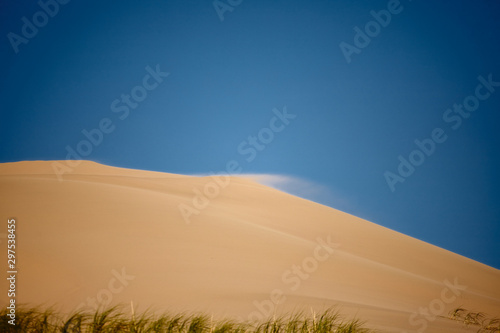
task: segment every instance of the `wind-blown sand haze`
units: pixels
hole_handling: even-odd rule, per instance
[[[244,177],[232,177],[206,207],[190,217],[190,223],[185,222],[178,205],[193,206],[194,188],[202,191],[207,183],[217,184],[212,178],[187,176],[119,168],[83,161],[60,181],[53,172],[51,160],[0,164],[1,199],[2,220],[15,217],[17,228],[18,303],[54,305],[65,312],[79,308],[92,308],[98,303],[133,303],[141,309],[151,308],[169,311],[201,311],[244,320],[313,309],[320,311],[336,305],[346,316],[354,316],[367,321],[367,326],[386,332],[418,331],[435,332],[470,332],[463,325],[445,318],[452,309],[462,307],[494,316],[500,314],[500,271],[491,267],[337,210],[275,190]],[[2,291],[7,289],[6,279],[1,282]]]

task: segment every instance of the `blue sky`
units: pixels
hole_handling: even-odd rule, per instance
[[[66,159],[68,146],[75,150],[84,137],[83,130],[93,133],[103,120],[108,130],[85,158],[109,165],[184,174],[202,174],[226,170],[226,162],[236,160],[246,174],[264,174],[266,183],[369,220],[500,269],[500,185],[498,148],[500,141],[500,87],[495,88],[495,82],[500,82],[500,47],[498,43],[500,3],[490,0],[445,3],[425,1],[301,1],[221,0],[214,5],[214,1],[48,1],[20,3],[8,0],[0,4],[1,56],[0,97],[0,162]],[[269,132],[271,120],[284,110],[295,116],[281,131]],[[242,150],[251,148],[249,136],[260,137],[267,142],[250,162]],[[403,177],[398,173],[399,155],[418,164]],[[427,143],[427,155],[416,145],[415,140]],[[467,101],[469,110],[452,111]],[[352,54],[345,55],[340,45],[347,45]],[[383,174],[391,172],[392,188]]]

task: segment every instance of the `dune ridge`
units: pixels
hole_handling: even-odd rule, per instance
[[[308,311],[312,308],[319,312],[331,306],[340,306],[344,313],[369,321],[367,326],[385,331],[469,332],[458,323],[445,318],[449,311],[460,306],[492,315],[500,314],[500,271],[459,255],[337,210],[275,190],[244,177],[230,177],[225,186],[187,224],[179,209],[180,205],[193,206],[194,188],[202,192],[207,183],[215,181],[210,177],[197,177],[111,167],[83,160],[60,180],[54,174],[52,161],[26,161],[0,164],[1,197],[0,208],[3,221],[14,216],[18,224],[19,292],[18,303],[55,305],[64,311],[132,301],[139,306],[171,311],[200,311],[244,319],[256,319],[297,310]],[[4,291],[8,284],[4,279],[0,285]]]

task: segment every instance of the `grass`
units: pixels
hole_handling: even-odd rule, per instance
[[[490,318],[485,314],[481,312],[472,312],[467,310],[463,308],[458,308],[450,312],[450,319],[455,320],[461,322],[467,326],[473,326],[478,328],[478,333],[500,333],[500,318]]]
[[[270,319],[259,323],[241,322],[226,320],[215,321],[207,315],[187,315],[183,314],[171,315],[156,315],[147,311],[140,314],[125,315],[119,306],[97,311],[93,313],[85,312],[78,312],[63,316],[50,309],[17,307],[16,312],[16,326],[8,324],[7,309],[0,311],[0,332],[47,333],[112,333],[116,332],[143,333],[155,332],[182,333],[328,333],[369,333],[374,331],[365,328],[363,323],[356,319],[345,321],[337,311],[328,310],[319,315],[313,314],[309,316],[298,314]]]

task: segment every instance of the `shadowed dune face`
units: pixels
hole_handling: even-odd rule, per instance
[[[195,177],[117,168],[83,161],[59,182],[48,160],[0,164],[2,221],[15,217],[17,228],[18,289],[16,301],[20,303],[55,305],[61,310],[92,309],[100,305],[133,302],[142,309],[149,307],[164,311],[201,311],[248,320],[258,319],[292,311],[317,311],[339,305],[342,312],[368,321],[368,326],[385,331],[466,332],[461,325],[442,317],[459,306],[496,315],[500,310],[500,271],[345,213],[263,186],[249,179],[234,177],[223,178]],[[0,283],[2,290],[8,289],[7,280]]]

